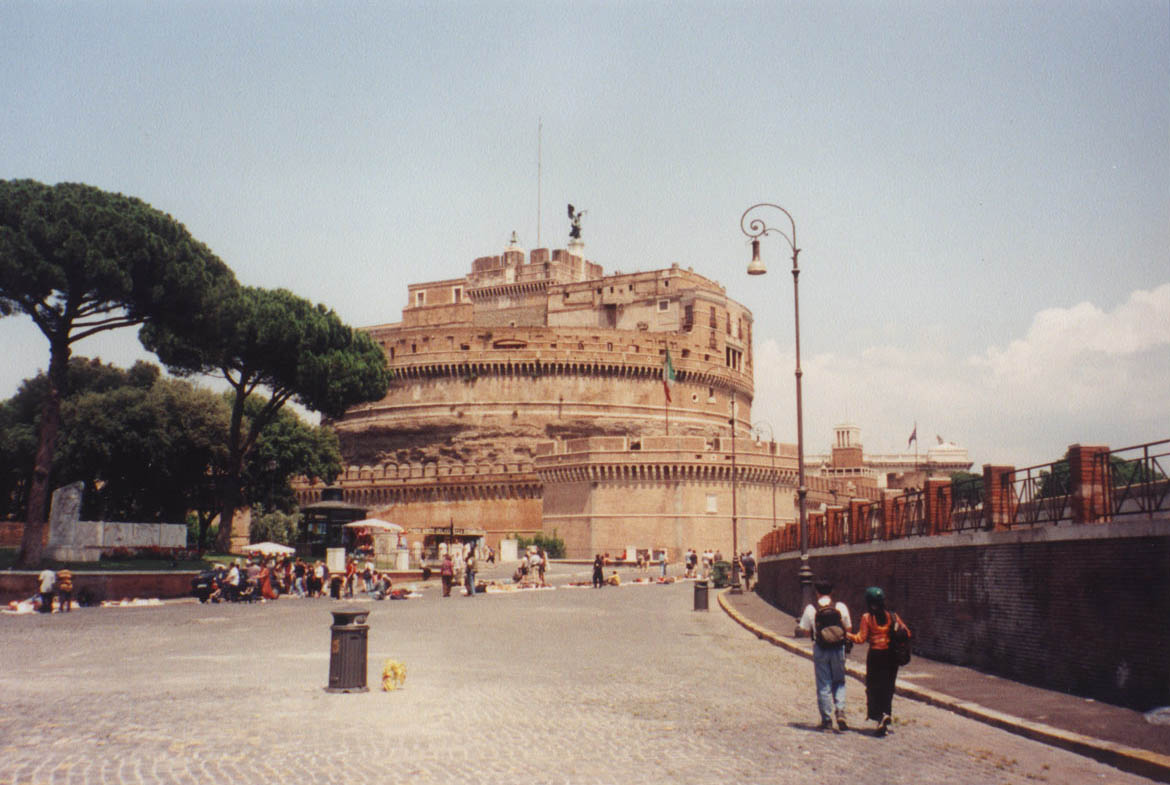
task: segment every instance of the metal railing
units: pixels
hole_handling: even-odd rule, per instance
[[[1008,525],[1012,527],[1057,524],[1071,520],[1071,486],[1068,462],[1064,460],[1018,469],[1004,477],[1009,504]]]
[[[1109,478],[1105,494],[1106,509],[1095,513],[1103,513],[1107,516],[1146,515],[1152,518],[1154,513],[1170,509],[1167,499],[1170,494],[1170,483],[1164,467],[1170,468],[1170,439],[1118,449],[1096,456],[1098,476]]]
[[[984,495],[983,480],[982,476],[977,476],[958,481],[952,481],[950,488],[951,496],[949,530],[956,531],[969,531],[985,528],[984,515]]]
[[[892,524],[892,530],[904,537],[917,536],[926,536],[929,532],[926,516],[925,494],[922,490],[914,489],[907,489],[897,500],[893,508],[894,521],[886,521],[887,525]]]
[[[860,532],[863,542],[878,541],[886,538],[886,525],[883,506],[881,503],[872,503],[864,510]]]

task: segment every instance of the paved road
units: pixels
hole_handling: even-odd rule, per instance
[[[693,613],[690,584],[531,592],[514,595],[440,598],[432,586],[419,601],[370,603],[370,693],[327,694],[330,600],[287,600],[246,607],[173,602],[160,608],[85,610],[68,615],[0,617],[3,664],[0,674],[0,784],[81,783],[383,783],[760,783],[1136,783],[1149,781],[913,701],[897,701],[895,730],[884,740],[863,731],[820,733],[809,662],[761,641],[717,610]],[[375,688],[385,658],[405,661],[409,673],[404,690],[385,694]],[[850,717],[863,726],[864,689],[850,683]]]

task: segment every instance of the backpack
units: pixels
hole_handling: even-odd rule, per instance
[[[829,604],[822,606],[817,606],[814,617],[815,640],[818,645],[827,649],[835,649],[843,647],[846,642],[846,631],[844,627],[842,616],[835,603],[830,600]]]
[[[889,648],[893,654],[895,660],[899,666],[908,664],[911,659],[911,645],[908,633],[895,613],[889,612],[891,620],[889,634]]]

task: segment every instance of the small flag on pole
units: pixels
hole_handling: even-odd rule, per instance
[[[907,448],[909,448],[910,444],[917,442],[917,428],[915,423],[913,431],[908,440]]]
[[[669,350],[666,350],[663,368],[663,380],[665,399],[667,404],[672,403],[671,388],[676,379],[676,375],[673,366]]]

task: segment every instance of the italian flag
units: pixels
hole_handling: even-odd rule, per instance
[[[676,375],[673,366],[669,350],[666,350],[663,368],[663,382],[665,398],[667,404],[672,403],[671,388],[676,379]]]

